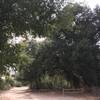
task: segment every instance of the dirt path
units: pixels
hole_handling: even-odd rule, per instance
[[[98,100],[88,96],[69,96],[65,95],[67,96],[59,95],[53,92],[47,93],[38,93],[34,92],[36,93],[29,92],[27,87],[21,87],[17,88],[12,88],[12,89],[7,91],[0,94],[0,100]]]

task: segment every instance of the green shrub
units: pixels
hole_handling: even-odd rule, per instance
[[[5,83],[4,80],[0,79],[0,90],[3,90],[4,88]]]
[[[0,90],[6,90],[10,88],[12,86],[7,82],[5,81],[7,80],[0,79]]]
[[[63,76],[59,75],[49,76],[48,74],[44,74],[44,75],[35,81],[31,82],[30,87],[30,88],[35,89],[33,88],[42,89],[59,89],[59,90],[63,88],[68,88],[69,87],[69,83],[68,82]]]
[[[18,81],[15,81],[15,82],[14,86],[19,87],[23,86],[22,85],[22,83]]]
[[[42,76],[41,79],[40,86],[43,88],[52,88],[52,82],[50,81],[52,81],[50,76],[46,74]]]
[[[7,76],[5,80],[7,85],[8,83],[11,87],[14,86],[15,82],[14,84],[14,79],[12,79],[12,78],[8,76],[8,78]]]

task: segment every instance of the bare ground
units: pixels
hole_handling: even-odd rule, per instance
[[[13,88],[7,91],[0,93],[0,100],[100,100],[99,98],[91,96],[86,94],[78,95],[64,95],[53,92],[47,92],[43,93],[35,92],[30,92],[28,89],[28,87],[22,87],[16,88],[17,87]]]

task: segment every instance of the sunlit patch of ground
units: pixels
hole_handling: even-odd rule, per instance
[[[27,90],[29,89],[26,87],[20,87],[18,88],[13,88],[10,90],[6,91],[2,93],[0,93],[0,100],[100,100],[99,98],[90,96],[85,94],[86,95],[66,95],[58,94],[54,92],[46,92],[48,93],[44,92],[46,93],[33,92],[33,93]]]

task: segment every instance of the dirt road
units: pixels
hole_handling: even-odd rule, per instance
[[[28,91],[28,88],[26,87],[20,87],[18,88],[13,88],[7,91],[0,94],[0,100],[98,100],[94,98],[93,98],[90,96],[91,97],[87,96],[70,96],[72,95],[68,96],[69,95],[63,96],[62,94],[60,95],[56,93],[52,92],[48,93],[40,93],[34,92],[36,93],[32,92],[34,93]]]

